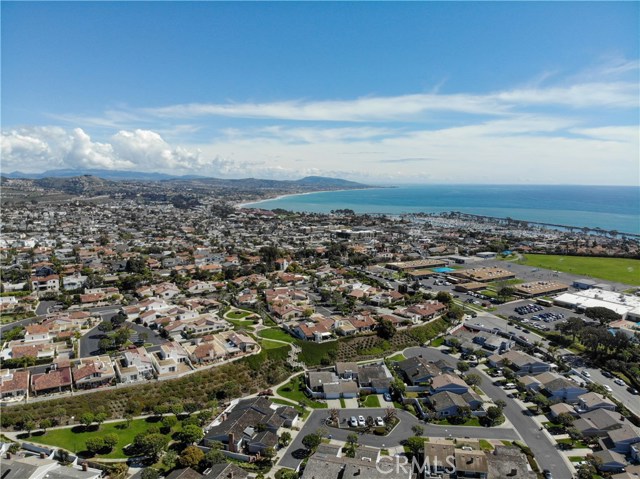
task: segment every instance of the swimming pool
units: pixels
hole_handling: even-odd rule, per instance
[[[455,271],[455,269],[446,267],[438,267],[440,268],[435,268],[431,270],[437,273],[446,273],[450,272]]]

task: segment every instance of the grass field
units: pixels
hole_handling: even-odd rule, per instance
[[[295,341],[293,337],[281,329],[279,328],[271,328],[269,329],[264,329],[258,332],[258,336],[262,338],[271,339],[288,342],[288,343],[292,343]]]
[[[155,422],[148,422],[144,419],[138,419],[132,421],[127,429],[126,422],[122,422],[102,424],[98,430],[95,430],[95,426],[91,427],[88,431],[84,431],[83,426],[76,426],[72,428],[56,429],[47,431],[47,433],[40,435],[36,432],[27,440],[32,442],[44,444],[51,446],[64,448],[76,453],[80,453],[86,450],[86,440],[95,437],[102,437],[106,434],[111,433],[115,433],[118,437],[118,443],[109,454],[95,456],[105,458],[124,458],[129,457],[123,452],[123,447],[133,442],[134,437],[138,434],[145,431],[152,426],[158,427],[159,423]]]
[[[282,344],[282,343],[269,340],[265,339],[258,339],[259,343],[263,349],[275,349],[284,347],[288,347],[287,346]]]
[[[245,311],[234,310],[227,313],[226,316],[227,318],[236,320],[245,318],[253,313]]]
[[[633,285],[640,286],[640,260],[623,258],[588,257],[553,255],[524,255],[524,260],[517,261],[520,264],[525,264],[534,267],[564,272],[572,274],[596,278]]]
[[[253,322],[254,321],[227,319],[227,321],[234,325],[235,329],[244,329],[253,330],[255,326]]]
[[[395,361],[398,362],[403,361],[406,359],[404,355],[402,353],[398,353],[388,358],[387,359],[391,361]]]
[[[370,396],[369,394],[363,404],[365,408],[366,407],[375,408],[379,408],[381,407],[379,399],[377,395],[375,394],[371,394]]]

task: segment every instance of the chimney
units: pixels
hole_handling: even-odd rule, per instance
[[[466,463],[468,464],[472,464],[474,462],[474,458],[472,457],[470,457],[467,461]]]
[[[39,455],[40,459],[45,459],[46,457],[45,453],[44,452],[40,452]]]
[[[6,454],[6,459],[11,459],[12,455],[11,452],[7,451]]]
[[[83,462],[82,465],[82,471],[86,471],[85,472],[88,470],[88,466],[86,462]]]
[[[236,452],[235,449],[235,438],[233,433],[230,433],[228,436],[228,450],[231,452]]]
[[[517,475],[518,470],[514,468],[513,467],[508,475],[509,477],[513,477]]]

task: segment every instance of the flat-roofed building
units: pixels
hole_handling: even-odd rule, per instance
[[[461,278],[471,282],[476,282],[487,283],[497,281],[512,279],[516,277],[514,273],[511,271],[496,267],[482,267],[476,268],[460,270],[449,273],[451,276]]]
[[[569,286],[563,283],[550,281],[534,281],[536,282],[531,282],[514,285],[513,288],[516,295],[528,298],[561,293],[568,290]]]
[[[418,260],[402,262],[387,263],[386,267],[391,269],[403,271],[416,270],[422,269],[433,268],[445,267],[447,264],[447,262],[442,260],[426,259],[422,259]]]

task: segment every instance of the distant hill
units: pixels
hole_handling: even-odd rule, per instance
[[[106,180],[139,180],[160,181],[183,180],[199,180],[205,183],[229,186],[236,184],[266,188],[277,188],[296,185],[317,188],[325,187],[334,188],[342,187],[347,188],[361,188],[367,185],[343,179],[317,176],[310,176],[297,180],[276,180],[251,178],[235,179],[226,179],[195,175],[185,175],[181,176],[162,173],[118,170],[90,169],[60,169],[58,170],[50,170],[40,173],[25,173],[17,171],[3,174],[6,178],[42,179],[61,178],[84,177],[90,176]]]
[[[161,173],[118,170],[90,169],[60,169],[56,170],[50,170],[40,173],[24,173],[19,171],[8,173],[3,173],[4,177],[11,178],[39,179],[46,178],[65,178],[83,176],[88,175],[110,180],[148,180],[155,181],[180,178],[185,179],[205,178],[202,176],[192,175],[178,176]]]
[[[363,184],[347,180],[336,178],[325,177],[319,176],[309,176],[295,181],[295,183],[302,185],[325,186],[337,187],[356,188],[365,186]]]
[[[118,194],[125,195],[140,194],[144,196],[165,197],[187,191],[193,194],[205,194],[212,191],[225,192],[229,194],[249,194],[296,193],[328,190],[368,188],[370,186],[351,181],[335,178],[312,176],[296,180],[277,180],[252,178],[234,179],[227,179],[197,176],[184,176],[178,177],[160,173],[148,173],[124,171],[98,170],[52,170],[41,174],[23,175],[19,172],[4,174],[0,177],[0,183],[4,188],[11,187],[23,189],[29,185],[51,192],[62,192],[66,194],[96,196]]]

